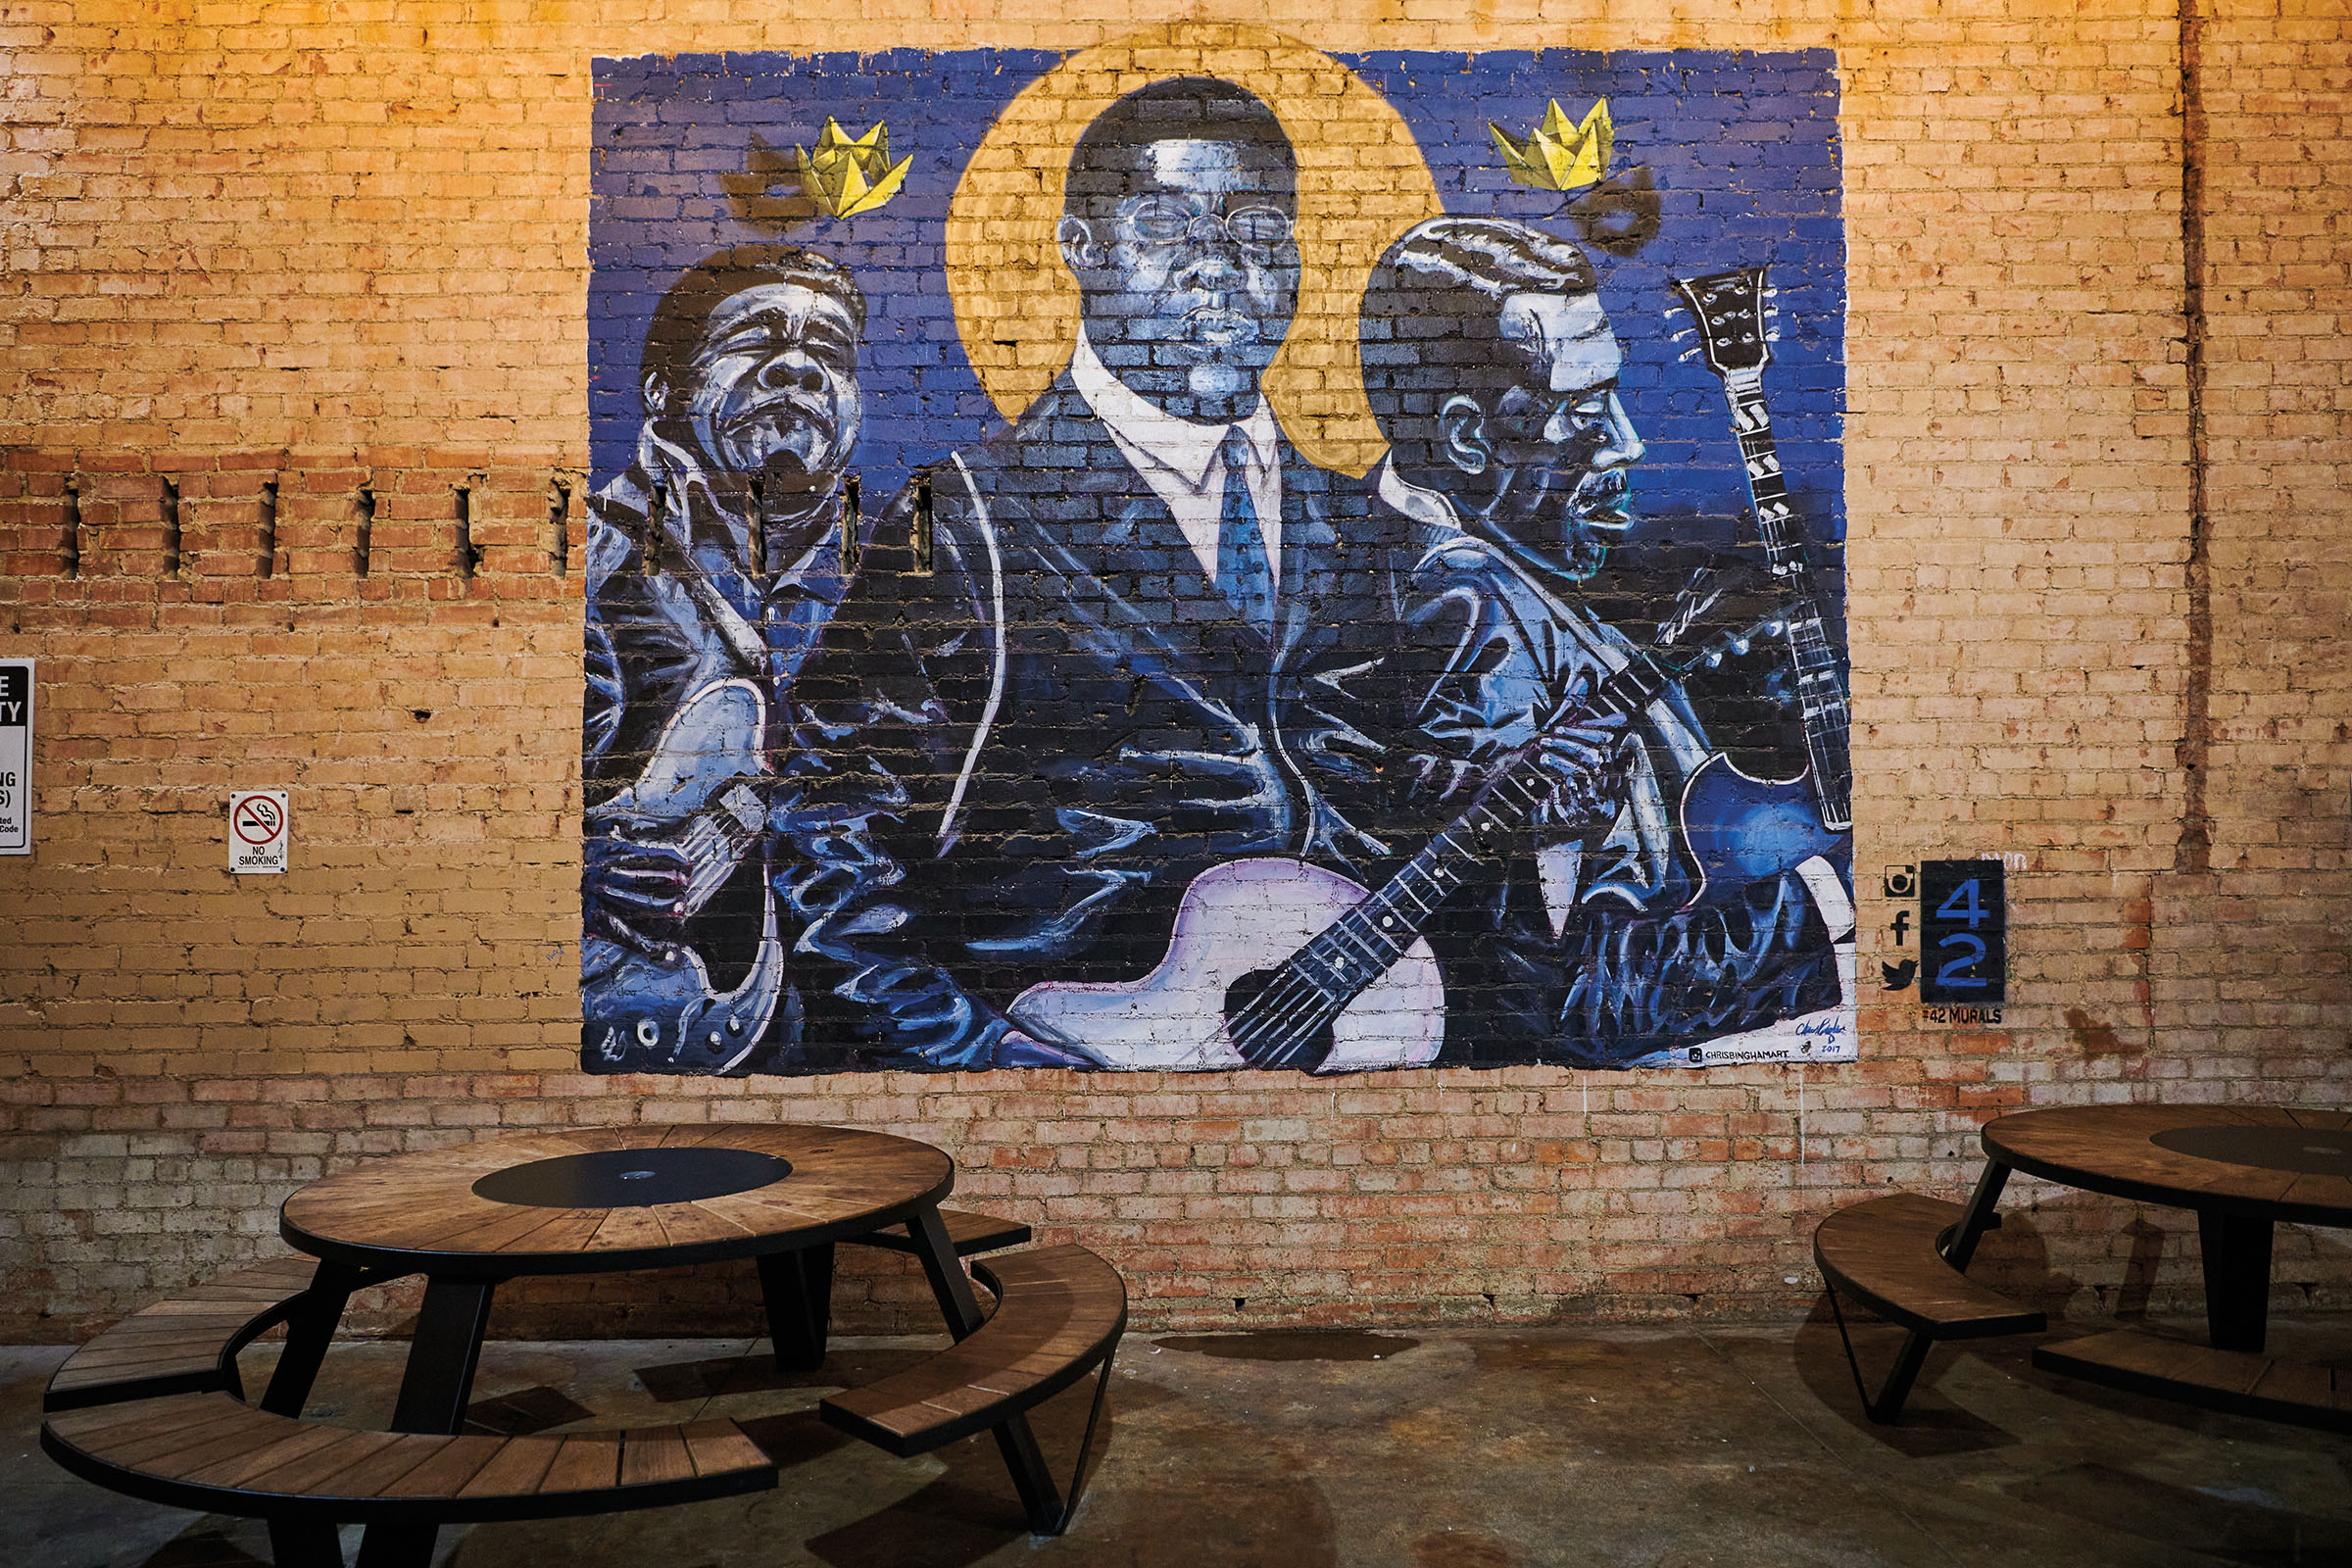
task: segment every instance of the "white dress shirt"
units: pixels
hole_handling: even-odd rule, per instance
[[[1248,482],[1259,521],[1270,580],[1278,592],[1281,581],[1281,479],[1276,420],[1262,395],[1250,416],[1233,424],[1193,422],[1168,414],[1127,387],[1100,359],[1081,327],[1070,367],[1072,382],[1135,468],[1169,509],[1211,581],[1216,579],[1221,514],[1227,475],[1219,453],[1229,430],[1239,428],[1249,444]]]

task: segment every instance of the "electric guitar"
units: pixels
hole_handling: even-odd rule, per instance
[[[1766,268],[1756,267],[1673,281],[1695,322],[1700,343],[1692,350],[1722,381],[1741,453],[1757,529],[1780,596],[1787,641],[1796,680],[1811,775],[1822,826],[1838,834],[1851,828],[1850,714],[1845,687],[1812,594],[1805,553],[1793,526],[1793,513],[1776,452],[1762,387],[1762,372],[1770,358]],[[1708,763],[1758,786],[1771,782],[1749,779],[1719,757]],[[1704,785],[1704,769],[1690,780],[1685,795]],[[1706,789],[1734,788],[1724,784],[1705,784]]]
[[[1778,617],[1722,638],[1670,667],[1661,652],[1635,652],[1623,667],[1561,707],[1532,739],[1493,767],[1465,809],[1375,893],[1335,871],[1284,857],[1250,858],[1214,866],[1192,881],[1179,903],[1168,954],[1151,973],[1133,982],[1049,982],[1026,989],[1006,1010],[1016,1028],[1113,1068],[1174,1071],[1292,1067],[1334,1072],[1425,1065],[1437,1056],[1444,1030],[1444,991],[1436,957],[1419,929],[1479,865],[1510,855],[1522,827],[1551,795],[1544,776],[1542,742],[1550,732],[1587,718],[1640,712],[1690,670],[1781,626]],[[1685,843],[1698,889],[1736,874],[1740,844]]]
[[[766,826],[765,700],[755,682],[739,677],[712,681],[693,693],[667,720],[638,780],[596,808],[589,828],[659,843],[678,852],[688,863],[688,879],[676,912],[680,918],[700,910],[755,850]],[[685,944],[643,942],[635,947],[592,931],[583,942],[583,1004],[590,1054],[608,1065],[719,1073],[740,1063],[768,1027],[782,994],[787,953],[780,937],[773,890],[763,877],[760,932],[751,969],[733,990],[716,992],[702,956]]]

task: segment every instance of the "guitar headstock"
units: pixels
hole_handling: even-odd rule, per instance
[[[1766,268],[1756,267],[1672,281],[1693,319],[1699,342],[1682,358],[1702,355],[1709,368],[1721,378],[1760,371],[1770,359],[1769,344],[1779,336],[1770,320],[1778,312],[1769,302],[1775,292],[1765,284]],[[1687,331],[1674,335],[1678,342],[1692,334]]]
[[[1747,656],[1758,641],[1776,644],[1787,632],[1789,618],[1777,611],[1733,630],[1720,632],[1691,649],[1679,650],[1664,642],[1652,651],[1652,657],[1681,679],[1700,670],[1718,668],[1728,659]]]

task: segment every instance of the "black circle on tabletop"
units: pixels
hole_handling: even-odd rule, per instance
[[[760,1152],[715,1147],[684,1146],[599,1151],[546,1158],[494,1171],[472,1183],[471,1191],[483,1200],[518,1205],[571,1208],[630,1207],[695,1201],[759,1189],[783,1179],[793,1167],[785,1158]]]
[[[2151,1143],[2172,1152],[2220,1162],[2301,1174],[2352,1177],[2352,1132],[2315,1132],[2289,1127],[2220,1124],[2166,1129],[2151,1136]]]

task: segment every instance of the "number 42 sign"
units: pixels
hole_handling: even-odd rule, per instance
[[[2002,1004],[2005,1001],[2005,864],[1999,859],[1924,860],[1920,866],[1921,950],[1920,996],[1923,1004]]]

